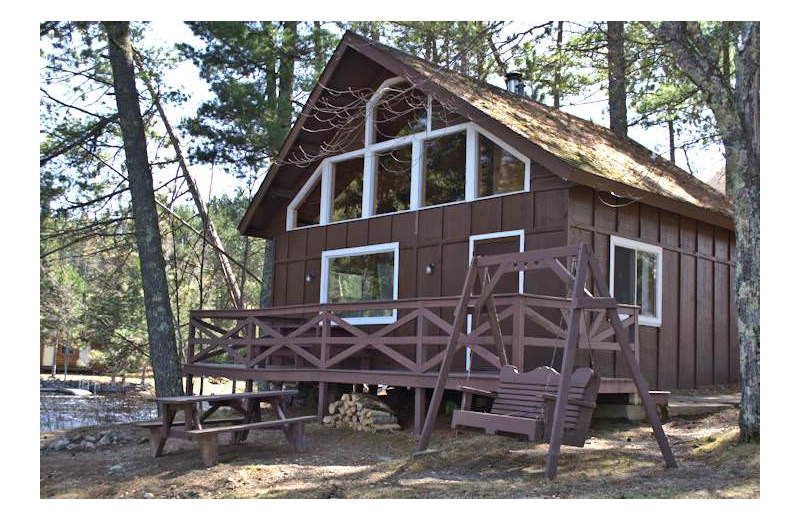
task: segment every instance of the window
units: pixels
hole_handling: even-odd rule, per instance
[[[612,235],[610,243],[610,291],[619,303],[635,305],[639,306],[640,323],[644,325],[661,326],[661,279],[662,251],[660,247],[618,237]]]
[[[424,141],[423,159],[424,190],[422,199],[423,205],[427,206],[465,200],[466,178],[466,131]]]
[[[296,227],[300,227],[319,224],[320,222],[321,183],[318,177],[313,186],[308,194],[297,207],[296,212]]]
[[[427,127],[427,96],[417,90],[412,89],[411,85],[407,83],[400,83],[385,88],[375,106],[374,112],[375,142],[380,142],[425,131]]]
[[[412,145],[399,148],[376,154],[377,168],[375,202],[375,214],[383,214],[410,209],[412,162]]]
[[[333,186],[333,201],[331,217],[331,221],[337,221],[357,218],[361,217],[362,209],[363,173],[364,161],[363,156],[332,164]]]
[[[396,300],[398,290],[398,270],[399,242],[385,244],[327,251],[322,252],[322,276],[320,290],[320,303],[339,303]],[[369,324],[392,323],[396,320],[396,309],[379,309],[351,311],[341,311],[336,314],[354,324]]]
[[[525,180],[525,164],[511,153],[482,134],[479,136],[478,195],[481,197],[524,190]]]
[[[358,149],[343,148],[343,153],[322,159],[313,173],[287,207],[286,231],[300,227],[326,224],[466,201],[530,190],[530,159],[507,145],[500,139],[453,111],[451,107],[417,90],[404,78],[394,77],[382,82],[367,103],[364,115],[364,145]]]

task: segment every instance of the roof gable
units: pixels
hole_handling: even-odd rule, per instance
[[[439,67],[401,51],[346,32],[282,147],[276,162],[271,168],[239,225],[240,233],[250,234],[253,220],[257,211],[262,205],[282,163],[291,149],[296,148],[299,136],[305,125],[313,124],[312,111],[335,71],[346,59],[344,54],[356,52],[384,70],[383,75],[376,69],[372,83],[388,78],[386,72],[409,79],[420,90],[456,107],[463,115],[501,137],[562,178],[683,214],[690,212],[693,216],[731,228],[731,205],[729,200],[710,186],[673,164],[658,156],[632,139],[617,135],[609,129],[496,87]]]

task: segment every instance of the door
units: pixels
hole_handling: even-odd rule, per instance
[[[516,230],[470,236],[469,260],[474,256],[486,256],[524,251],[524,230]],[[524,281],[524,272],[516,274],[505,274],[498,283],[493,294],[509,294],[523,291]],[[467,345],[465,368],[467,372],[474,370],[495,370],[485,359],[477,357],[471,360],[471,349]],[[467,315],[467,333],[472,331],[472,316]],[[505,352],[509,352],[508,345]]]

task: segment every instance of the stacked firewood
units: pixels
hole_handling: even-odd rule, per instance
[[[400,429],[397,419],[390,407],[374,397],[359,393],[342,394],[340,399],[328,405],[329,414],[323,418],[323,424],[331,427],[342,428],[350,428],[357,431],[376,432],[391,431]]]

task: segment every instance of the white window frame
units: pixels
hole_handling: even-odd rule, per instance
[[[531,163],[530,159],[494,135],[472,122],[462,123],[439,129],[433,130],[431,118],[431,96],[427,99],[427,131],[375,143],[374,120],[374,109],[380,99],[392,85],[407,81],[403,78],[396,77],[385,80],[367,103],[365,119],[365,147],[360,149],[324,159],[287,207],[286,230],[290,230],[331,224],[333,184],[332,164],[351,158],[364,156],[362,214],[360,218],[336,221],[336,224],[361,219],[463,203],[526,192],[530,192],[530,177]],[[463,131],[466,131],[465,195],[463,200],[427,206],[423,206],[424,194],[423,161],[424,141]],[[377,178],[377,167],[376,154],[411,144],[412,150],[410,209],[374,215]],[[479,134],[483,135],[524,163],[524,190],[478,197],[478,174]],[[319,224],[297,226],[297,209],[319,179],[321,183],[321,195]]]
[[[655,304],[656,306],[656,316],[647,316],[639,314],[639,321],[640,325],[661,327],[662,314],[663,249],[659,246],[613,235],[610,236],[609,269],[609,292],[614,297],[615,250],[616,246],[620,246],[637,251],[640,251],[656,255],[656,267],[657,271]],[[634,288],[637,282],[634,279]]]
[[[469,243],[468,262],[472,261],[474,253],[474,244],[478,241],[489,240],[497,238],[514,237],[519,237],[519,252],[525,252],[525,233],[524,229],[509,231],[503,231],[469,236]],[[518,271],[519,278],[518,291],[521,295],[524,291],[524,281],[525,271]],[[465,371],[471,372],[470,354],[471,350],[467,344],[465,359]],[[467,334],[472,331],[472,314],[467,315]]]
[[[368,255],[377,253],[390,252],[394,253],[393,294],[393,300],[398,300],[399,278],[399,242],[393,242],[380,244],[323,251],[321,257],[320,304],[327,303],[329,274],[329,260],[333,258]],[[391,316],[354,317],[341,318],[348,323],[356,325],[361,324],[388,324],[396,322],[398,309],[394,308]]]

